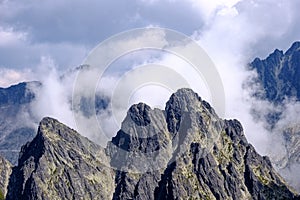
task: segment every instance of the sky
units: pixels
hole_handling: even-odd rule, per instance
[[[200,34],[212,25],[217,26],[215,20],[220,15],[228,15],[229,10],[234,7],[238,20],[248,22],[250,26],[239,30],[240,27],[227,27],[229,32],[233,29],[238,32],[236,36],[247,34],[251,37],[254,30],[247,30],[247,28],[255,29],[256,34],[255,39],[249,44],[249,59],[258,56],[265,56],[275,48],[286,49],[293,41],[298,39],[300,28],[297,24],[298,17],[299,0],[282,1],[260,0],[249,1],[229,0],[212,1],[196,0],[152,0],[102,1],[92,0],[84,1],[80,0],[72,1],[46,0],[42,2],[34,0],[25,1],[17,0],[0,0],[0,69],[15,69],[23,71],[24,75],[28,69],[35,70],[40,63],[42,58],[47,57],[52,58],[59,69],[71,68],[78,65],[98,43],[117,33],[134,28],[146,27],[150,25],[173,29],[191,36],[196,31]],[[2,80],[2,85],[6,84]]]
[[[258,101],[250,97],[251,92],[243,88],[244,82],[256,74],[246,70],[246,65],[257,57],[265,58],[276,49],[287,50],[294,41],[300,40],[300,0],[152,0],[113,0],[109,1],[99,0],[45,0],[41,1],[33,0],[24,1],[18,0],[0,0],[0,87],[7,87],[22,81],[37,80],[42,81],[44,85],[31,108],[40,120],[43,116],[51,116],[76,129],[70,103],[75,75],[72,70],[81,65],[89,54],[98,44],[116,34],[136,28],[157,27],[171,29],[189,36],[205,50],[216,66],[223,82],[226,99],[226,112],[224,118],[238,118],[243,124],[247,138],[261,154],[266,154],[274,141],[279,147],[282,141],[270,140],[270,134],[264,121],[256,122],[251,115],[251,106],[261,107],[261,111],[275,109],[267,102]],[[202,80],[195,78],[193,72],[185,69],[189,66],[176,57],[161,52],[143,51],[124,56],[111,65],[114,73],[106,75],[100,82],[99,90],[105,94],[111,91],[120,78],[118,67],[122,66],[122,69],[130,69],[134,66],[154,63],[166,66],[172,66],[176,72],[192,82],[191,85],[202,98],[211,102],[209,94],[202,86]],[[147,85],[139,90],[133,91],[131,97],[128,101],[128,105],[141,101],[163,108],[166,101],[171,91],[157,86],[149,87]],[[110,110],[101,114],[100,119],[104,120],[112,136],[119,127],[120,121],[112,123]],[[298,110],[298,103],[296,110],[293,103],[288,107],[290,111]],[[126,114],[127,107],[117,110]],[[152,90],[159,91],[156,96],[148,91]],[[85,133],[87,137],[94,139],[96,136]],[[281,123],[285,124],[288,119],[282,118]],[[59,77],[68,74],[63,80]],[[125,118],[123,114],[119,119]]]
[[[49,88],[53,87],[61,75],[81,65],[89,54],[98,44],[116,34],[136,28],[153,27],[167,28],[185,34],[195,40],[207,53],[216,65],[223,82],[227,104],[227,112],[226,117],[243,119],[238,109],[249,105],[236,105],[248,98],[240,94],[245,92],[241,90],[243,82],[252,75],[245,71],[245,66],[256,57],[264,58],[277,48],[285,50],[295,41],[300,39],[299,13],[296,9],[300,7],[300,0],[276,0],[221,0],[217,1],[191,0],[156,0],[104,1],[92,0],[84,1],[78,0],[74,1],[48,0],[41,2],[34,0],[27,1],[13,0],[0,0],[0,87],[6,87],[21,81],[36,80],[52,83]],[[139,61],[144,64],[153,62],[153,56],[156,63],[167,65],[177,68],[177,72],[183,75],[189,80],[193,80],[195,86],[198,80],[193,76],[193,72],[185,71],[187,65],[175,57],[159,53],[158,59],[150,52],[129,55],[115,62],[115,72],[121,66],[129,69]],[[146,101],[152,98],[146,95],[147,91],[138,91],[133,97],[132,103],[141,100]],[[64,83],[64,89],[60,88],[54,90],[60,91],[60,97],[67,90],[72,90],[73,81],[68,81],[68,84]],[[205,90],[196,90],[199,94],[210,102],[209,96]],[[116,82],[119,77],[107,76],[111,83]],[[105,90],[111,90],[112,86],[108,85]],[[60,115],[59,111],[55,111],[56,115]],[[48,112],[42,112],[44,116]],[[156,99],[155,105],[159,104]],[[60,108],[53,108],[54,111]],[[168,95],[164,95],[166,100]],[[50,96],[54,94],[46,94]]]
[[[242,90],[242,84],[252,75],[244,69],[255,57],[264,58],[277,48],[285,50],[295,41],[300,39],[299,13],[296,9],[300,7],[300,0],[223,0],[215,1],[193,0],[153,0],[101,1],[91,0],[85,1],[77,0],[73,1],[49,0],[40,1],[0,0],[0,87],[6,87],[21,81],[38,80],[49,84],[43,96],[53,97],[53,105],[41,112],[40,117],[51,113],[64,121],[71,116],[67,102],[57,102],[55,96],[65,96],[66,101],[71,96],[70,92],[74,83],[68,79],[67,83],[59,83],[59,76],[68,72],[82,64],[91,51],[101,42],[118,33],[136,28],[153,27],[168,28],[190,36],[206,51],[215,64],[223,81],[226,98],[226,117],[239,119],[247,126],[254,127],[254,122],[247,116],[241,115],[241,107],[249,110],[251,105],[248,94]],[[152,51],[125,57],[116,62],[116,71],[121,66],[129,69],[139,61],[144,64],[156,62],[165,65],[177,68],[177,72],[184,75],[186,79],[195,81],[191,84],[196,86],[198,80],[193,77],[193,72],[185,71],[186,64],[174,57],[162,54],[154,59]],[[147,95],[147,90],[134,92],[129,104],[154,99],[155,106],[164,100]],[[105,79],[113,85],[107,84],[106,90],[110,90],[119,77],[109,76]],[[196,90],[199,94],[210,102],[208,93],[202,89]],[[68,117],[64,116],[60,110],[62,104],[66,106]],[[39,101],[37,110],[41,110],[43,104]],[[166,101],[168,95],[162,95]],[[251,141],[256,142],[254,136]]]

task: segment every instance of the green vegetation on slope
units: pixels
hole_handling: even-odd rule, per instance
[[[1,189],[0,190],[0,200],[5,200],[5,198],[3,193]]]

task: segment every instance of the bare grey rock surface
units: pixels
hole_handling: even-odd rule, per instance
[[[12,170],[12,166],[9,161],[8,161],[4,158],[0,156],[0,200],[2,196],[4,198],[7,192],[7,188],[9,180],[10,175]]]
[[[29,143],[23,147],[20,156],[18,166],[14,167],[9,182],[7,199],[129,199],[300,199],[297,195],[274,170],[268,158],[260,156],[246,139],[244,135],[242,125],[236,120],[224,120],[219,118],[211,106],[190,89],[180,89],[170,97],[165,110],[153,109],[142,103],[134,105],[130,108],[120,130],[105,149],[82,137],[78,133],[55,120],[50,118],[44,118],[40,124],[37,136]]]

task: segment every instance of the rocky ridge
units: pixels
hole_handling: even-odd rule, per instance
[[[280,174],[300,192],[300,175],[297,168],[300,168],[300,128],[299,119],[295,116],[290,116],[289,112],[285,110],[286,102],[288,102],[292,99],[293,104],[299,103],[300,99],[300,84],[299,80],[300,72],[300,42],[296,42],[285,52],[277,49],[265,59],[261,59],[257,58],[249,65],[250,69],[255,70],[258,76],[255,82],[260,84],[262,89],[262,93],[258,91],[255,95],[258,99],[268,100],[270,104],[276,105],[276,108],[268,113],[261,113],[266,116],[266,120],[274,137],[283,138],[283,143],[285,155],[270,155],[273,163],[279,170]],[[284,115],[288,116],[290,122],[278,123],[279,121]],[[254,110],[256,115],[261,111]]]
[[[300,84],[299,80],[300,72],[300,42],[296,42],[285,52],[277,49],[265,59],[256,58],[253,62],[249,65],[250,69],[256,69],[258,76],[258,80],[261,84],[264,91],[264,97],[269,100],[276,103],[281,103],[287,97],[294,97],[300,100]]]
[[[44,118],[40,124],[37,136],[29,143],[23,147],[20,156],[18,166],[13,168],[9,183],[7,199],[150,199],[299,199],[295,193],[274,170],[268,158],[260,156],[246,139],[241,124],[236,120],[222,120],[216,114],[213,108],[190,89],[180,89],[170,97],[165,110],[153,109],[142,103],[132,106],[129,110],[120,130],[105,149],[95,144],[59,122],[50,118]]]
[[[40,124],[37,136],[29,143],[22,148],[17,166],[13,168],[9,183],[8,190],[7,199],[60,199],[110,199],[112,194],[112,190],[114,186],[113,174],[110,168],[107,168],[109,162],[106,157],[102,148],[85,138],[81,136],[73,130],[53,119],[49,118],[44,118]]]
[[[32,82],[25,82],[5,88],[0,88],[0,154],[14,165],[16,165],[18,160],[18,155],[23,145],[30,141],[35,137],[39,121],[39,115],[35,106],[39,99],[45,89],[41,82],[34,81]],[[93,110],[90,106],[92,100],[87,98],[82,97],[78,112],[82,112],[85,117],[90,117]],[[109,101],[107,97],[96,94],[95,105],[97,114],[98,113],[107,108]],[[61,80],[71,74],[66,74],[60,78]],[[73,74],[80,68],[76,68],[75,71],[68,72]]]

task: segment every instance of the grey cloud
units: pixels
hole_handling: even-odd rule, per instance
[[[50,57],[54,59],[56,64],[58,68],[63,69],[74,67],[79,65],[82,61],[86,55],[88,50],[84,46],[78,45],[74,45],[66,43],[52,44],[30,44],[23,41],[17,42],[19,43],[2,46],[0,46],[0,61],[1,59],[0,67],[8,68],[21,69],[26,68],[35,69],[40,62],[42,57]]]
[[[289,0],[291,1],[281,0],[277,1],[267,0],[262,1],[260,0],[251,1],[243,0],[236,5],[237,10],[240,14],[240,17],[247,19],[249,26],[255,30],[251,30],[252,34],[256,32],[256,36],[252,40],[251,46],[249,46],[249,49],[253,49],[249,53],[249,58],[253,59],[253,57],[266,57],[269,53],[274,51],[275,48],[280,49],[287,50],[294,41],[300,40],[300,31],[299,22],[300,14],[298,10],[300,6],[300,0]]]
[[[2,10],[14,6],[19,8],[13,11],[13,14],[7,13],[2,16],[2,21],[7,24],[12,25],[18,30],[29,32],[32,42],[48,42],[52,43],[67,42],[91,44],[95,45],[102,40],[116,33],[132,28],[141,27],[154,24],[184,32],[190,34],[202,25],[201,18],[201,13],[194,8],[186,1],[157,1],[152,3],[148,3],[139,0],[131,1],[116,1],[118,0],[106,1],[102,0],[98,1],[94,0],[82,1],[67,1],[51,0],[39,1],[33,0],[25,2],[15,0],[7,2],[6,8],[2,5]]]
[[[12,31],[26,34],[26,40],[0,47],[0,54],[1,66],[18,69],[23,68],[33,68],[39,63],[41,56],[49,56],[56,62],[59,68],[65,68],[78,66],[90,50],[101,41],[115,34],[132,28],[143,27],[151,25],[156,25],[177,30],[190,35],[195,30],[202,26],[201,13],[187,1],[155,1],[151,3],[142,0],[120,1],[89,0],[85,1],[80,0],[72,1],[48,0],[41,1],[31,0],[25,2],[18,0],[0,1],[0,28],[9,29]]]

